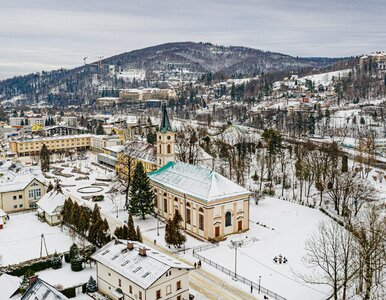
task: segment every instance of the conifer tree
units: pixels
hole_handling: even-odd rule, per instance
[[[65,200],[62,211],[62,218],[63,222],[64,222],[68,223],[71,215],[71,212],[73,204],[71,199],[69,198]]]
[[[48,149],[44,143],[43,145],[40,152],[40,156],[41,168],[42,172],[48,172],[50,169],[50,154]]]
[[[86,288],[87,292],[92,293],[97,291],[97,284],[95,280],[91,275],[87,283],[86,284]]]
[[[117,227],[114,232],[114,235],[119,239],[123,239],[123,227]]]
[[[104,129],[101,122],[100,124],[99,122],[99,124],[96,130],[96,134],[99,135],[105,135],[105,133]]]
[[[179,248],[186,241],[186,237],[181,233],[180,228],[181,230],[181,226],[180,224],[182,220],[182,216],[177,209],[174,215],[173,219],[169,219],[166,224],[165,231],[165,241],[168,245],[172,245]]]
[[[100,219],[101,219],[100,210],[99,206],[96,204],[95,204],[91,217],[91,223],[94,224]]]
[[[69,257],[70,261],[77,255],[79,254],[79,250],[78,246],[74,243],[75,244],[72,244],[71,248],[70,246]]]
[[[75,202],[74,200],[71,212],[71,214],[69,222],[71,224],[76,228],[78,229],[80,213],[80,209],[78,204],[76,200]]]
[[[54,187],[50,181],[47,187],[47,193],[54,189]]]
[[[125,224],[122,228],[122,239],[128,239],[128,228]]]
[[[137,224],[137,228],[136,232],[137,236],[136,235],[136,240],[141,243],[143,242],[142,235],[140,229],[140,228]]]
[[[82,234],[84,234],[88,231],[89,227],[89,220],[88,215],[85,208],[82,205],[79,218],[78,227],[77,226],[78,231]]]
[[[58,255],[56,251],[55,252],[52,258],[51,259],[51,267],[54,269],[58,269],[62,267],[62,257]]]
[[[130,240],[136,240],[137,235],[136,232],[132,215],[130,214],[129,213],[128,222],[128,228],[127,239]]]
[[[173,235],[174,234],[173,223],[171,219],[169,218],[166,223],[165,228],[165,241],[167,245],[172,245],[174,244],[174,240]]]
[[[97,241],[97,224],[95,223],[91,223],[88,233],[88,237],[87,238],[89,242],[95,245]]]
[[[154,194],[150,185],[150,181],[145,171],[141,162],[138,162],[136,165],[132,183],[131,186],[130,193],[131,199],[129,203],[129,211],[132,215],[139,216],[143,219],[145,219],[146,215],[153,213],[153,202]]]

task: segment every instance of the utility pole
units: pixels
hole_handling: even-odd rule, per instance
[[[258,290],[258,294],[260,294],[261,280],[261,276],[259,276],[259,281]]]
[[[46,251],[46,255],[48,256],[48,252],[45,239],[44,234],[41,234],[41,240],[40,253],[40,257],[42,257],[43,249],[43,244],[44,242],[44,246]]]

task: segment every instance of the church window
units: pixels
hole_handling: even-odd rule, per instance
[[[171,146],[169,143],[167,146],[167,153],[170,154],[171,152]]]
[[[232,217],[231,212],[228,211],[225,215],[225,226],[227,227],[232,225]]]

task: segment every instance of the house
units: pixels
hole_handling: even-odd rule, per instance
[[[52,286],[46,282],[40,279],[35,276],[30,279],[30,286],[23,295],[20,299],[23,300],[49,299],[56,300],[64,300],[69,299],[61,293]]]
[[[38,210],[38,215],[41,219],[46,221],[49,225],[54,226],[60,224],[62,219],[61,213],[64,203],[66,199],[65,195],[61,192],[54,189],[43,196],[37,203]]]
[[[92,258],[96,261],[97,267],[97,285],[100,292],[115,300],[122,299],[153,300],[169,299],[178,300],[189,299],[189,272],[191,267],[169,256],[141,243],[132,241],[120,240],[114,240],[109,243],[92,255]]]
[[[193,165],[180,162],[168,162],[167,164],[149,175],[155,194],[154,204],[155,210],[158,216],[165,220],[172,218],[178,209],[183,219],[184,229],[191,234],[204,239],[213,239],[217,238],[249,229],[249,198],[251,193],[247,190],[214,171],[210,170],[203,166]]]
[[[0,209],[0,229],[2,229],[5,223],[6,225],[8,218],[8,217],[4,210]]]
[[[8,213],[27,209],[36,207],[36,203],[45,193],[45,186],[43,182],[36,177],[32,175],[20,175],[14,177],[12,181],[6,181],[0,183],[0,209],[1,209]]]
[[[9,275],[5,273],[3,273],[0,277],[0,288],[1,294],[0,292],[0,298],[3,299],[11,299],[12,297],[18,293],[18,290],[20,286],[21,280],[19,277]],[[3,298],[1,298],[1,297],[5,297]]]

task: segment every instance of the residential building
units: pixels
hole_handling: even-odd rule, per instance
[[[21,175],[15,177],[13,181],[0,182],[0,209],[1,209],[8,213],[11,212],[19,211],[36,207],[36,203],[45,193],[45,187],[44,183],[35,177],[30,175]]]
[[[77,117],[75,116],[62,116],[61,119],[61,121],[65,123],[66,126],[71,127],[76,127],[77,125]]]
[[[121,100],[117,97],[101,97],[96,99],[96,103],[97,107],[112,107],[119,103],[120,101]]]
[[[49,126],[44,128],[44,134],[47,136],[61,135],[59,136],[75,135],[84,134],[88,132],[88,129],[83,127],[75,127],[76,125],[74,127],[68,126],[59,125],[55,125],[53,126]]]
[[[19,293],[18,292],[22,279],[18,277],[9,275],[5,273],[4,273],[0,275],[0,290],[1,292],[0,297],[5,297],[1,299],[14,299],[13,296],[14,296]]]
[[[97,266],[97,283],[99,292],[114,300],[123,299],[152,300],[172,299],[177,300],[189,299],[189,272],[191,267],[169,256],[141,243],[132,241],[120,240],[113,240],[95,253],[92,257],[96,262]]]
[[[36,204],[38,208],[38,215],[40,219],[46,221],[49,225],[54,226],[60,224],[62,220],[62,216],[61,213],[66,197],[63,193],[54,189],[44,195]]]
[[[113,146],[117,146],[121,145],[121,140],[117,137],[119,136],[99,135],[91,135],[90,138],[90,149],[97,152],[103,152],[104,148]]]
[[[28,288],[20,299],[21,300],[28,300],[47,299],[64,300],[68,299],[67,297],[60,292],[54,287],[49,284],[36,276],[30,278],[30,284],[29,288]]]

